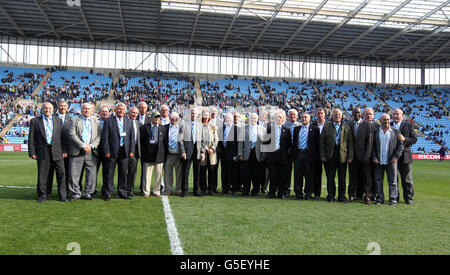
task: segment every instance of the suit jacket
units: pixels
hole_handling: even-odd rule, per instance
[[[318,143],[320,139],[320,132],[318,127],[310,123],[308,131],[307,144],[308,153],[308,157],[311,161],[312,160],[316,157],[315,156],[319,155],[319,148]],[[297,150],[299,147],[299,139],[300,131],[303,126],[303,125],[299,126],[296,126],[294,129],[293,144],[291,152],[291,158],[294,162],[297,156]]]
[[[136,142],[135,147],[136,145],[135,152],[135,158],[140,158],[141,154],[140,134],[140,128],[142,125],[139,120],[132,120],[132,121],[135,126],[135,127],[132,128],[137,130],[135,130],[135,137]]]
[[[290,128],[282,125],[281,127],[280,142],[280,146],[281,160],[283,164],[288,165],[291,163],[290,154],[291,145],[292,141]],[[263,156],[267,159],[269,163],[274,161],[275,143],[276,141],[272,142],[272,138],[276,139],[275,138],[275,130],[272,135],[272,129],[276,126],[272,123],[268,123],[267,126],[264,138],[263,146],[261,148],[262,152],[264,152]]]
[[[400,128],[400,133],[405,137],[404,146],[404,150],[402,155],[399,159],[399,163],[409,164],[413,162],[411,148],[412,144],[413,145],[417,142],[417,138],[416,133],[414,129],[413,124],[405,120],[404,119],[401,123]]]
[[[50,156],[54,160],[59,160],[63,159],[63,153],[67,153],[65,145],[64,137],[63,132],[63,127],[61,119],[54,115],[52,116],[53,126],[52,139],[51,152],[51,156],[48,153],[49,151],[47,150],[48,146],[46,137],[45,128],[42,116],[33,118],[30,122],[30,126],[28,142],[28,153],[30,157],[36,155],[38,160],[50,160]]]
[[[361,161],[365,158],[370,159],[372,151],[373,143],[373,136],[372,138],[373,132],[372,125],[366,121],[362,121],[358,127],[358,129],[355,136],[355,125],[356,123],[353,119],[349,125],[352,134],[353,140],[354,156],[356,160]]]
[[[140,134],[141,160],[142,162],[157,163],[164,163],[166,159],[168,150],[168,125],[163,126],[162,124],[158,126],[157,136],[153,136],[151,129],[151,123],[147,123],[140,127]]]
[[[101,136],[102,150],[105,155],[109,153],[111,154],[110,158],[116,159],[119,157],[120,137],[119,129],[117,121],[116,116],[113,116],[105,120],[103,127]],[[124,138],[124,147],[127,159],[130,153],[135,153],[135,145],[134,130],[132,126],[132,122],[126,115],[123,119],[123,123],[124,131],[126,135]]]
[[[219,137],[218,150],[217,150],[220,157],[225,159],[227,160],[231,160],[238,155],[238,126],[233,124],[228,135],[226,143],[226,147],[223,142],[224,138],[224,133],[226,126],[225,124],[221,124],[221,127],[218,132],[219,133]]]
[[[392,132],[390,136],[390,139],[388,151],[387,157],[388,155],[388,161],[389,163],[392,159],[396,159],[398,160],[401,156],[403,152],[404,146],[403,142],[399,141],[397,137],[397,136],[399,132],[396,128],[391,128]],[[373,145],[372,160],[376,160],[380,161],[380,149],[379,134],[380,126],[376,127],[374,127],[373,134]]]
[[[241,129],[244,131],[244,140],[238,142],[238,154],[239,156],[243,156],[245,162],[246,161],[247,161],[250,155],[251,149],[251,145],[252,143],[250,139],[250,125],[244,125],[246,126]],[[256,127],[257,131],[257,139],[255,145],[255,152],[256,158],[258,162],[261,162],[263,158],[263,154],[261,152],[261,146],[264,136],[265,129],[262,126],[258,125],[253,126]]]
[[[82,135],[84,127],[84,117],[80,117],[72,120],[70,124],[69,137],[71,141],[68,144],[68,154],[71,156],[79,156],[84,154],[83,148],[84,144],[82,140]],[[89,144],[93,146],[92,154],[98,155],[98,147],[100,143],[101,135],[101,128],[100,123],[97,118],[91,116],[91,138]]]
[[[177,138],[178,153],[181,154],[181,149],[180,149],[182,145],[183,141],[182,142],[183,134],[183,128],[182,128],[180,123],[178,124],[179,130]],[[170,125],[172,124],[168,124],[167,126],[166,124],[168,136],[167,141],[167,145],[168,151],[167,151],[169,154],[169,135]]]
[[[185,120],[181,123],[180,128],[181,138],[180,136],[181,143],[180,150],[181,154],[185,153],[186,154],[186,158],[188,159],[192,158],[192,156],[194,149],[194,145],[193,141],[192,132],[191,120],[189,119],[190,120]],[[200,143],[201,137],[201,133],[199,130],[201,125],[196,121],[195,124],[197,126],[196,137],[196,141],[197,141],[195,145],[197,149],[197,155],[196,157],[198,161],[200,159],[201,141]]]
[[[62,131],[63,135],[63,140],[65,148],[68,150],[69,146],[70,143],[72,142],[70,136],[70,128],[74,120],[73,116],[72,118],[67,112],[64,116],[64,123],[61,118],[61,120],[63,123]],[[58,116],[58,112],[57,113],[56,111],[55,116]]]
[[[332,159],[334,153],[336,134],[336,130],[333,122],[325,124],[323,128],[322,133],[320,136],[320,157],[326,157],[327,161]],[[349,160],[353,160],[354,156],[353,147],[353,139],[351,134],[350,127],[346,123],[342,121],[341,126],[340,143],[339,141],[340,147],[339,157],[341,164]]]

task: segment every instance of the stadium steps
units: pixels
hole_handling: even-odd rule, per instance
[[[196,93],[196,98],[195,103],[194,105],[198,106],[202,106],[203,101],[201,87],[200,89],[200,84],[198,79],[196,79],[194,84]]]
[[[267,99],[266,98],[265,92],[264,92],[259,83],[256,82],[256,85],[261,97],[262,97],[263,100]]]
[[[32,96],[34,96],[38,97],[38,96],[40,92],[43,88],[46,85],[47,81],[51,75],[51,72],[47,72],[41,80],[39,84],[34,90],[32,94]]]
[[[116,92],[115,88],[110,88],[108,98],[109,102],[110,101],[114,100],[115,90]],[[116,86],[119,82],[120,76],[121,75],[117,74],[115,75],[114,76],[113,83],[112,87],[116,87]]]
[[[16,114],[16,115],[5,127],[0,133],[0,138],[3,138],[13,126],[22,116],[22,114]]]
[[[328,100],[321,92],[319,88],[318,88],[314,85],[312,85],[313,88],[315,92],[319,95],[321,95],[322,99],[327,102],[328,105],[331,106],[331,109],[324,106],[325,112],[327,116],[328,114],[330,118],[331,116],[331,111],[333,108],[333,104],[329,101]],[[344,118],[346,118],[348,120],[352,120],[352,116],[345,110],[344,109],[340,110],[342,111]]]

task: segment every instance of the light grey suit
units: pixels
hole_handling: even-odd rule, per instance
[[[250,139],[250,135],[249,131],[250,127],[249,125],[245,125],[244,132],[244,141],[239,141],[238,144],[238,154],[239,156],[243,156],[244,161],[247,161],[250,155],[252,143]],[[261,152],[261,145],[264,136],[265,130],[262,126],[258,125],[253,126],[258,128],[257,129],[257,140],[255,146],[255,153],[257,161],[261,163],[263,155]]]
[[[85,153],[83,149],[85,145],[82,140],[82,136],[84,127],[84,118],[82,115],[81,117],[74,119],[70,126],[69,137],[71,141],[68,148],[69,160],[69,190],[76,196],[81,196],[80,186],[79,185],[82,168],[85,167],[86,173],[85,188],[83,191],[83,197],[89,197],[93,194],[95,190],[97,170],[97,154],[98,156],[97,148],[99,145],[101,137],[101,128],[100,123],[95,117],[91,117],[91,130],[89,143],[93,149],[91,153]]]

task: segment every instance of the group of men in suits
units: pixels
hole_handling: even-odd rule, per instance
[[[266,120],[268,111],[262,110],[260,118],[257,113],[249,113],[247,124],[243,125],[239,123],[239,113],[225,113],[222,120],[217,117],[217,109],[211,108],[211,122],[217,130],[220,141],[214,150],[221,165],[222,194],[240,192],[244,195],[255,195],[266,190],[267,174],[270,184],[267,197],[283,199],[290,195],[292,167],[294,174],[293,190],[297,199],[317,199],[321,196],[323,167],[327,180],[327,201],[332,202],[336,200],[343,202],[363,199],[367,204],[384,202],[383,184],[384,172],[388,176],[390,204],[395,205],[399,199],[397,176],[399,172],[403,188],[403,196],[406,203],[412,203],[414,190],[411,166],[412,160],[410,147],[417,141],[412,124],[404,120],[402,111],[398,108],[392,112],[393,125],[388,114],[383,114],[379,124],[373,120],[374,114],[372,108],[365,108],[363,114],[358,107],[352,111],[353,119],[350,123],[344,123],[342,111],[338,109],[331,110],[331,120],[326,120],[324,108],[318,108],[315,113],[315,121],[311,123],[311,115],[305,111],[299,115],[296,110],[289,110],[288,115],[281,109],[272,112],[270,121]],[[103,165],[103,185],[101,190],[104,200],[110,200],[114,191],[114,174],[118,168],[117,192],[119,198],[130,199],[134,196],[134,188],[139,158],[141,162],[140,190],[145,197],[175,193],[180,196],[186,196],[189,188],[189,172],[193,166],[193,195],[205,195],[199,187],[202,137],[200,132],[199,109],[191,109],[188,117],[182,120],[177,112],[169,114],[167,105],[160,108],[164,116],[158,111],[147,112],[147,103],[141,102],[127,112],[126,104],[118,103],[112,117],[107,106],[101,107],[97,118],[94,114],[94,105],[87,103],[82,104],[80,117],[73,118],[67,115],[67,102],[59,101],[57,114],[53,114],[53,104],[43,103],[42,116],[32,119],[30,126],[29,156],[37,161],[38,171],[38,202],[44,202],[50,194],[55,170],[58,186],[58,199],[67,202],[69,191],[72,195],[71,200],[95,198],[99,167]],[[211,187],[210,194],[217,192],[217,172],[208,178]],[[348,165],[350,180],[346,199],[346,175]],[[176,185],[174,189],[173,172],[174,168],[176,173]],[[153,173],[155,173],[155,182],[151,191]],[[83,172],[85,176],[85,185],[82,190]],[[337,191],[335,180],[336,172],[338,177]]]

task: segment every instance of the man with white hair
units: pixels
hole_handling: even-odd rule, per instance
[[[397,134],[397,138],[404,143],[404,150],[402,155],[398,161],[398,170],[400,174],[403,192],[403,197],[406,204],[413,204],[414,189],[412,169],[412,162],[413,162],[411,150],[411,146],[417,142],[417,138],[416,133],[412,124],[404,119],[404,115],[401,109],[397,108],[392,113],[393,124],[392,126],[401,132]],[[400,192],[397,199],[398,202],[400,196]]]
[[[176,178],[176,182],[175,193],[180,196],[182,194],[181,190],[182,176],[182,166],[180,157],[181,153],[180,149],[182,133],[180,133],[180,118],[177,112],[172,112],[169,117],[170,117],[170,124],[166,126],[168,129],[168,136],[167,143],[168,152],[166,160],[164,164],[164,171],[165,193],[168,197],[173,191],[173,184],[174,180],[173,175],[173,170],[175,169]]]
[[[290,109],[288,112],[288,118],[284,125],[285,126],[289,128],[291,133],[292,143],[293,143],[294,128],[301,125],[301,124],[302,123],[298,122],[298,118],[299,118],[297,110],[293,109]],[[290,169],[288,173],[289,175],[289,183],[291,182],[292,176],[291,178],[292,172],[292,167],[295,160],[291,158],[291,160]],[[290,185],[289,188],[290,190]]]
[[[134,197],[134,187],[136,178],[138,162],[141,154],[140,145],[140,132],[139,130],[142,125],[138,119],[139,109],[136,107],[131,107],[128,112],[128,116],[132,123],[135,134],[135,153],[133,157],[130,157],[128,163],[127,179],[128,197]]]
[[[160,107],[161,121],[161,125],[166,125],[170,124],[169,109],[169,107],[165,104]]]
[[[374,165],[374,177],[377,188],[377,196],[376,200],[377,204],[383,203],[384,201],[383,181],[385,172],[386,172],[389,186],[389,199],[391,207],[397,204],[398,189],[397,174],[398,170],[397,167],[398,161],[403,152],[404,144],[402,140],[398,139],[399,130],[390,127],[390,116],[384,113],[380,118],[381,126],[376,128],[374,132],[373,144],[372,161]]]
[[[96,118],[92,116],[94,110],[90,103],[84,103],[81,107],[81,116],[71,122],[69,136],[72,141],[68,143],[69,165],[69,189],[73,194],[71,200],[73,201],[81,198],[89,200],[93,199],[92,195],[95,191],[97,170],[97,149],[99,145],[101,137],[101,127],[99,122]],[[85,187],[82,195],[80,189],[83,166],[86,174]]]
[[[239,166],[235,159],[238,154],[238,126],[233,124],[233,114],[229,112],[224,115],[224,122],[220,131],[218,148],[220,152],[221,170],[222,194],[227,194],[230,190],[233,196],[237,191],[237,186],[239,174],[237,171],[239,170]]]
[[[150,122],[151,120],[147,113],[148,109],[148,105],[144,101],[140,101],[137,106],[139,110],[139,112],[138,119],[141,124],[142,125],[143,125]]]
[[[243,184],[242,196],[248,195],[252,184],[253,188],[250,195],[254,196],[258,195],[264,180],[264,158],[261,152],[261,143],[263,139],[264,132],[264,128],[257,124],[258,120],[258,115],[255,113],[250,113],[249,118],[249,123],[242,128],[244,132],[244,140],[238,142],[238,150],[239,160],[243,162],[242,167],[244,183]]]
[[[290,129],[282,124],[286,121],[286,115],[284,110],[279,110],[274,113],[274,118],[272,122],[267,125],[266,134],[264,138],[265,144],[262,150],[266,153],[269,166],[269,172],[270,182],[268,198],[274,198],[276,193],[280,199],[284,199],[288,196],[290,192],[289,188],[290,184],[289,179],[289,174],[291,162],[289,152],[292,140]]]

